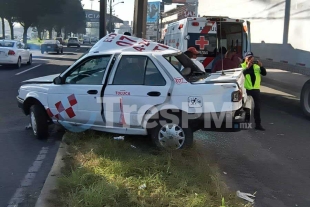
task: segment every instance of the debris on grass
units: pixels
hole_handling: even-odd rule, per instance
[[[254,199],[252,198],[256,198],[255,197],[254,193],[253,195],[251,194],[238,191],[237,190],[236,196],[237,194],[237,197],[241,198],[253,204],[254,203]]]
[[[124,140],[124,136],[117,136],[119,137],[114,137],[114,140]]]

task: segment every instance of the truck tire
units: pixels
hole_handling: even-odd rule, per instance
[[[309,118],[310,118],[310,80],[308,80],[303,86],[301,93],[300,101],[301,107],[305,115]]]
[[[20,69],[22,64],[21,61],[21,57],[19,57],[17,62],[15,66],[17,68],[15,69]]]
[[[180,124],[171,123],[171,120],[163,119],[165,118],[160,118],[160,119],[156,121],[156,125],[157,126],[152,129],[150,129],[150,133],[153,143],[161,150],[170,150],[187,149],[192,147],[193,145],[193,134],[192,130],[188,127],[182,127],[182,122],[178,123]]]
[[[33,132],[36,138],[41,139],[46,139],[48,136],[48,125],[46,113],[43,107],[44,106],[42,106],[35,104],[30,107],[30,121]]]

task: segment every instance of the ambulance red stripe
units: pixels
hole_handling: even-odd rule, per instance
[[[214,57],[206,57],[206,59],[202,62],[204,63],[202,63],[204,67],[207,67],[214,59]]]

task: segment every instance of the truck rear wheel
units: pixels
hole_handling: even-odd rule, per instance
[[[43,107],[39,105],[35,104],[36,105],[32,105],[30,109],[30,121],[33,132],[37,139],[46,139],[48,136],[48,124],[47,120],[46,113]]]
[[[304,85],[302,89],[301,94],[300,101],[301,107],[305,115],[310,118],[310,80],[308,80]]]
[[[151,129],[151,136],[152,140],[156,146],[160,149],[165,150],[175,150],[182,149],[191,148],[193,144],[193,134],[192,130],[188,127],[182,127],[182,121],[178,124],[174,123],[169,120],[163,119],[158,119],[160,120],[156,121],[157,126],[155,128]]]

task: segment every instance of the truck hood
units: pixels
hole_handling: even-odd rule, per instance
[[[60,75],[58,74],[53,74],[55,75],[50,75],[37,78],[26,80],[21,83],[28,84],[44,84],[44,83],[48,84],[53,83],[54,78],[58,77]]]
[[[224,74],[226,75],[222,75],[222,71],[219,71],[215,73],[211,73],[207,78],[201,79],[195,82],[194,83],[194,84],[215,83],[239,83],[239,85],[241,80],[242,82],[243,76],[243,72],[242,68],[235,68],[237,69],[225,70],[224,69]]]

